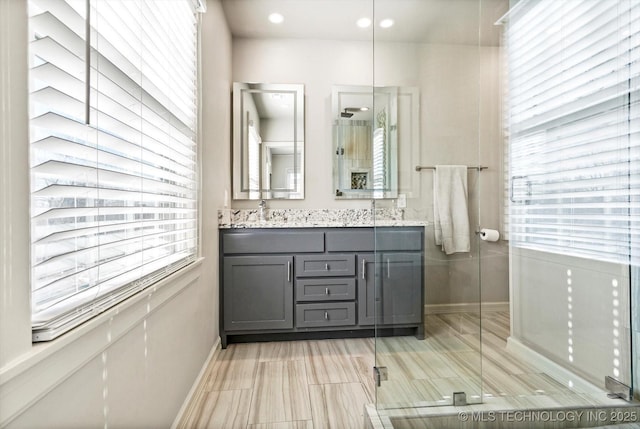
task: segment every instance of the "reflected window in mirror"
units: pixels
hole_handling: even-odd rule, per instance
[[[233,199],[304,199],[304,86],[297,84],[275,84],[235,82],[233,86]]]
[[[346,199],[396,198],[398,191],[397,154],[397,103],[398,91],[397,87],[345,86],[334,86],[332,91],[333,137],[334,162],[333,167],[335,198]]]

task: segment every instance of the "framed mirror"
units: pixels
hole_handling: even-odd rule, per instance
[[[332,90],[332,108],[333,122],[332,127],[334,160],[333,165],[333,178],[336,199],[345,199],[396,198],[398,193],[397,146],[397,107],[398,87],[346,86],[334,86]]]
[[[304,199],[304,86],[300,84],[233,83],[233,199]]]

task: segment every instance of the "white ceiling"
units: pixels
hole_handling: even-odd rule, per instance
[[[306,38],[340,40],[365,40],[406,42],[468,44],[499,45],[499,28],[492,24],[508,10],[508,0],[222,0],[223,8],[233,36],[247,38]],[[369,17],[377,22],[367,29],[358,28],[355,23],[361,17]],[[284,15],[284,22],[276,25],[269,22],[267,18],[273,11]],[[394,19],[394,25],[386,30],[376,24],[383,18]]]

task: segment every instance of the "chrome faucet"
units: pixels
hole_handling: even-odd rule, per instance
[[[266,202],[264,199],[260,201],[259,206],[259,220],[262,221],[266,221]]]

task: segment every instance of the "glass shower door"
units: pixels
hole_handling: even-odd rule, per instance
[[[481,312],[481,254],[483,247],[476,232],[485,218],[491,228],[498,220],[496,211],[480,205],[484,169],[478,168],[482,162],[490,162],[493,169],[499,162],[497,151],[484,155],[481,149],[499,134],[499,121],[498,60],[499,31],[480,27],[491,27],[501,12],[492,9],[496,19],[484,15],[483,1],[458,2],[445,23],[433,23],[432,18],[442,5],[438,1],[374,0],[374,83],[376,87],[397,86],[397,120],[385,135],[385,144],[396,148],[397,180],[392,198],[373,198],[375,209],[375,254],[360,256],[369,276],[365,287],[359,287],[359,303],[367,293],[367,305],[375,324],[376,402],[379,411],[398,412],[424,407],[459,405],[483,402],[481,357],[484,316]],[[456,166],[450,190],[445,187],[446,169],[439,168],[440,187],[435,186],[436,166]],[[454,248],[435,239],[444,230],[447,235],[454,231],[462,243]],[[504,341],[508,333],[508,313],[500,313],[491,322],[505,327]],[[445,215],[455,209],[455,223]],[[500,368],[490,368],[498,375]]]
[[[376,251],[369,259],[365,259],[365,266],[368,273],[375,273],[367,285],[371,298],[367,297],[367,302],[375,303],[373,307],[376,330],[376,401],[378,409],[393,410],[414,409],[420,407],[458,405],[481,402],[481,320],[479,294],[477,245],[473,258],[449,262],[465,272],[464,276],[476,277],[471,299],[453,312],[453,305],[441,305],[444,311],[436,313],[428,312],[433,306],[425,305],[425,285],[437,287],[433,281],[427,278],[431,269],[442,261],[435,262],[432,249],[424,248],[434,241],[427,236],[433,231],[431,227],[415,226],[420,222],[406,222],[412,226],[375,226]]]

